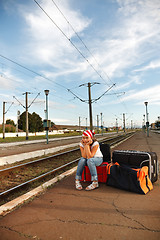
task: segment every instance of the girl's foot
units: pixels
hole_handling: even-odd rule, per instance
[[[76,187],[77,190],[82,190],[83,189],[81,184],[79,180],[77,180],[75,181]]]
[[[93,181],[91,185],[90,183],[89,187],[88,185],[85,190],[90,191],[88,190],[93,190],[99,187],[98,182],[96,180],[94,183]]]

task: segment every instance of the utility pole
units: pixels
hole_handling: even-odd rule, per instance
[[[3,102],[3,140],[5,137],[5,103],[7,102]]]
[[[118,134],[118,122],[116,117],[116,130]]]
[[[17,121],[16,128],[17,138],[18,136],[18,122],[20,114],[20,111],[18,109],[17,114]]]
[[[13,103],[13,101],[11,104],[8,109],[8,110],[5,110],[5,104],[8,102],[3,102],[3,125],[2,123],[3,127],[3,140],[5,137],[5,114],[8,112]]]
[[[88,84],[84,84],[79,85],[79,87],[85,86],[87,85],[88,89],[89,100],[84,100],[82,99],[74,93],[69,89],[67,90],[70,92],[77,98],[81,101],[84,102],[88,103],[89,104],[89,108],[90,124],[90,130],[93,130],[93,126],[92,113],[92,103],[96,102],[102,98],[114,85],[115,87],[115,84],[114,84],[105,91],[102,95],[95,99],[91,99],[91,86],[95,85],[96,84],[101,84],[97,82],[92,83],[88,82]]]
[[[26,140],[28,140],[28,131],[29,133],[28,128],[28,109],[32,104],[33,102],[34,104],[35,99],[41,94],[39,93],[38,93],[34,100],[33,100],[29,106],[28,105],[28,94],[32,94],[30,92],[26,92],[21,95],[25,95],[25,107],[14,95],[13,98],[14,98],[18,101],[21,106],[25,109],[26,113]]]
[[[25,100],[26,104],[26,140],[28,140],[28,92],[27,92],[23,94],[27,95],[26,96],[26,102]]]
[[[125,113],[123,113],[123,121],[124,133],[126,133],[125,120]]]
[[[97,115],[97,133],[99,133],[99,115]]]
[[[87,117],[86,119],[86,131],[87,129]]]
[[[144,102],[144,103],[146,107],[146,123],[147,133],[147,137],[149,137],[149,125],[148,112],[147,108],[148,102]]]
[[[89,81],[88,85],[88,89],[89,101],[89,109],[90,123],[90,130],[93,130],[93,126],[92,115],[92,106],[91,93],[91,84]]]
[[[79,132],[81,129],[81,121],[79,116]]]
[[[100,113],[101,115],[101,125],[102,137],[103,135],[103,120],[102,113]]]
[[[49,128],[48,115],[48,98],[49,90],[44,90],[46,97],[46,118],[47,124],[46,131],[46,135],[47,145],[48,143],[48,132]]]

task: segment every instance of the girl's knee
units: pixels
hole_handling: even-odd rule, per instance
[[[81,165],[85,165],[86,163],[86,159],[84,158],[82,158],[80,159],[78,164]]]
[[[93,164],[93,158],[89,158],[87,161],[87,165]]]
[[[79,161],[83,163],[86,162],[86,159],[82,157],[81,157]]]

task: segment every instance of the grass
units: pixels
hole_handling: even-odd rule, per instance
[[[0,139],[0,143],[6,143],[13,142],[26,141],[26,137],[6,137],[5,139],[1,138]],[[81,136],[82,133],[76,132],[72,132],[74,133],[67,133],[61,134],[49,135],[49,137],[48,135],[49,139],[56,138],[64,137],[75,136]],[[46,139],[46,136],[44,135],[40,135],[42,136],[29,136],[28,140],[37,140]]]

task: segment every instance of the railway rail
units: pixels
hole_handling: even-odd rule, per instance
[[[39,186],[42,180],[43,182],[47,178],[53,178],[53,174],[55,175],[60,173],[60,171],[66,171],[66,168],[70,168],[74,166],[79,161],[80,157],[80,153],[79,148],[76,148],[71,150],[59,153],[43,158],[31,161],[21,164],[4,169],[0,170],[0,206],[4,201],[4,197],[7,201],[13,198],[11,195],[18,191],[20,196],[21,189],[27,188],[26,191],[28,191],[27,185],[28,186],[36,182]],[[116,136],[116,137],[107,138],[99,142],[110,144],[111,147],[116,144],[133,135],[135,133],[133,132],[125,134]],[[28,188],[33,188],[32,185]]]

